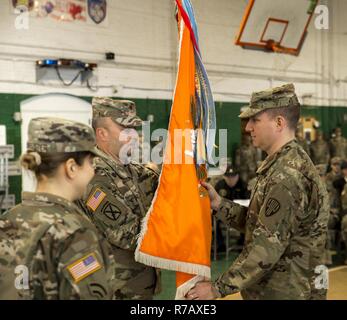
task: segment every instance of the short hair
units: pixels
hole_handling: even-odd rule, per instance
[[[100,117],[98,118],[93,118],[92,121],[92,127],[94,130],[95,133],[96,131],[96,129],[99,128],[104,128],[105,126],[105,119],[104,117]]]
[[[287,107],[273,108],[265,110],[270,117],[274,118],[280,116],[281,116],[286,119],[287,122],[290,129],[295,131],[297,129],[297,125],[299,121],[300,117],[300,104],[297,104]]]

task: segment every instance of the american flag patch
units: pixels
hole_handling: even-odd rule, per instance
[[[76,283],[77,283],[91,274],[95,272],[101,268],[101,266],[96,257],[95,254],[90,254],[86,256],[73,263],[67,267],[68,270],[72,276],[75,282]]]
[[[92,195],[90,197],[87,202],[87,206],[91,208],[94,212],[96,210],[105,197],[106,195],[106,193],[105,193],[99,189],[96,189]]]

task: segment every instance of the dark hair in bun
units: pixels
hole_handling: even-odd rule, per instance
[[[21,165],[26,169],[34,172],[37,179],[39,180],[42,175],[49,177],[53,176],[60,165],[70,159],[74,159],[77,165],[81,166],[87,156],[94,156],[91,152],[87,151],[66,153],[41,153],[33,152],[29,150],[21,156],[20,161]]]

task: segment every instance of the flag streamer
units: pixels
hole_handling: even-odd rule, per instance
[[[135,253],[135,259],[140,262],[153,267],[176,271],[176,299],[184,299],[185,294],[199,281],[210,277],[211,221],[210,202],[206,191],[199,182],[207,178],[207,171],[214,144],[216,124],[215,115],[215,108],[211,90],[206,71],[202,62],[199,46],[197,27],[192,6],[189,0],[176,0],[178,11],[177,15],[179,32],[179,54],[178,71],[168,129],[169,133],[164,154],[164,161],[157,190],[151,205],[143,221]],[[175,163],[175,156],[173,150],[178,146],[173,133],[178,129],[188,133],[182,135],[182,142],[179,147],[184,160],[180,163]]]

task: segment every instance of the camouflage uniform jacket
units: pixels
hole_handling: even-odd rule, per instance
[[[75,205],[67,200],[48,193],[34,193],[24,192],[22,196],[22,203],[18,205],[3,215],[0,220],[0,299],[109,299],[113,298],[114,259],[107,241],[103,239],[91,223]],[[15,287],[15,268],[18,266],[26,267],[28,272],[28,286]]]
[[[347,215],[347,183],[346,183],[343,190],[341,194],[341,201],[342,213],[343,215]]]
[[[267,157],[257,171],[257,182],[252,192],[250,205],[248,209],[225,199],[222,200],[217,216],[230,226],[237,228],[245,233],[245,246],[240,255],[232,265],[229,270],[217,279],[214,285],[223,296],[240,291],[244,299],[326,299],[326,290],[315,286],[315,268],[322,263],[327,234],[327,226],[329,215],[329,202],[327,192],[312,162],[295,140],[288,143],[273,155]]]
[[[330,202],[330,208],[331,212],[335,214],[339,214],[341,210],[341,201],[340,196],[336,188],[334,187],[333,182],[342,177],[341,176],[340,174],[337,174],[332,171],[328,172],[330,173],[327,173],[325,181],[326,183],[327,190],[329,194]]]
[[[327,142],[323,140],[316,140],[311,144],[310,149],[310,155],[312,160],[314,164],[328,164],[330,160],[330,151],[329,146]]]
[[[339,157],[342,159],[346,159],[347,157],[347,139],[342,136],[340,137],[336,137],[330,140],[331,156],[334,157]]]
[[[117,299],[152,299],[157,283],[157,274],[154,268],[146,266],[135,261],[134,254],[137,242],[137,237],[140,232],[142,220],[150,206],[158,181],[158,174],[136,163],[132,163],[125,165],[117,161],[100,151],[100,157],[95,158],[95,175],[88,187],[83,203],[79,203],[83,210],[111,244],[116,262],[116,278],[117,284],[116,295]],[[92,203],[96,197],[98,199],[96,203]]]
[[[298,143],[304,150],[310,157],[311,155],[311,153],[310,148],[306,140],[307,139],[296,137],[296,139]]]

